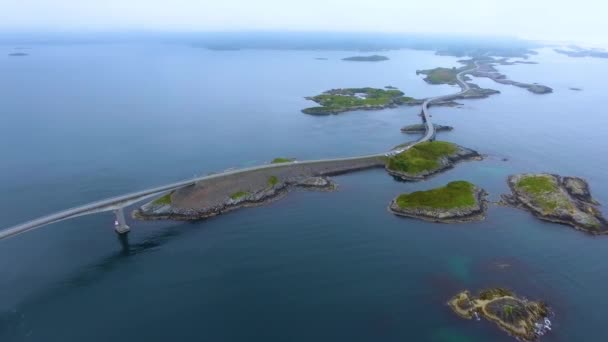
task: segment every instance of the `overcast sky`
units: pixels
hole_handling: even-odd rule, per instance
[[[290,30],[295,31],[365,31],[453,33],[466,33],[515,36],[525,38],[548,40],[577,41],[608,44],[608,2],[604,0],[372,0],[365,1],[355,0],[0,0],[0,31],[31,31],[35,30],[56,31],[84,30],[99,31],[134,30],[189,31]]]

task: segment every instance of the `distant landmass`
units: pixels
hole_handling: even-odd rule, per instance
[[[341,60],[346,61],[369,62],[376,62],[389,60],[389,58],[385,56],[379,55],[371,55],[369,56],[356,56],[344,58]]]
[[[586,49],[574,45],[570,45],[568,50],[564,49],[554,49],[555,52],[566,55],[570,57],[585,57],[604,58],[608,58],[608,51],[600,49]]]
[[[29,56],[27,55],[29,54],[20,52],[16,52],[14,53],[10,53],[7,55],[14,57],[18,57]]]

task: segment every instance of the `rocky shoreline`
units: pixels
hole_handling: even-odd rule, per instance
[[[456,163],[469,160],[482,160],[482,156],[477,151],[454,144],[456,151],[451,154],[438,159],[438,167],[430,170],[426,170],[419,173],[413,174],[391,169],[387,165],[386,170],[390,175],[397,179],[405,181],[421,181],[431,176],[453,168]]]
[[[487,202],[486,198],[488,194],[486,191],[478,187],[474,187],[472,191],[475,200],[475,204],[471,206],[445,209],[441,208],[435,208],[420,206],[421,207],[406,208],[400,207],[397,202],[397,198],[393,199],[388,207],[389,211],[396,215],[401,216],[425,220],[426,221],[441,223],[463,223],[467,222],[480,221],[485,219],[487,210]]]
[[[577,177],[562,177],[558,175],[542,173],[544,174],[519,174],[509,176],[507,181],[512,193],[502,195],[501,204],[519,208],[529,211],[538,218],[547,221],[569,225],[579,230],[592,234],[608,234],[608,224],[598,207],[599,203],[592,198],[587,181]],[[550,190],[537,191],[528,184],[532,180],[545,183]]]
[[[328,177],[304,177],[306,178],[291,179],[284,182],[279,182],[271,186],[251,192],[235,198],[229,196],[225,198],[223,202],[215,206],[202,208],[178,208],[173,206],[169,203],[160,203],[150,202],[143,205],[132,212],[132,217],[141,220],[181,220],[185,221],[205,219],[232,211],[240,208],[260,206],[270,203],[281,198],[294,188],[300,188],[309,190],[324,191],[336,191],[337,185]]]

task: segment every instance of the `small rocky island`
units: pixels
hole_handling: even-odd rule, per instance
[[[593,234],[608,234],[608,224],[598,208],[599,203],[592,198],[586,181],[577,177],[562,177],[558,175],[540,173],[542,174],[520,174],[508,176],[508,184],[513,194],[503,195],[501,203],[512,206],[521,208],[529,211],[537,217],[543,220],[570,225],[575,228]]]
[[[551,330],[551,322],[548,317],[551,312],[545,303],[538,301],[531,301],[517,296],[509,290],[501,288],[492,288],[481,291],[477,297],[471,295],[469,291],[462,291],[450,300],[448,304],[457,315],[466,319],[472,319],[474,318],[478,320],[482,317],[495,323],[499,328],[518,339],[525,341],[535,341],[541,336]]]
[[[417,181],[422,180],[432,175],[443,171],[452,168],[455,163],[466,160],[481,160],[481,155],[477,152],[452,143],[440,141],[431,141],[418,144],[394,156],[388,158],[386,165],[387,172],[397,179],[408,181]]]
[[[354,56],[341,59],[344,61],[367,62],[377,62],[389,60],[389,58],[385,56],[379,55],[372,55],[370,56]]]
[[[396,215],[421,219],[434,222],[449,223],[457,223],[483,220],[487,209],[486,192],[473,184],[465,181],[455,181],[447,184],[446,186],[425,191],[418,191],[406,194],[401,194],[390,203],[389,210]]]
[[[382,89],[367,87],[365,88],[345,88],[329,90],[319,95],[312,97],[306,97],[306,99],[317,103],[321,106],[302,109],[303,113],[315,115],[323,115],[336,114],[349,111],[360,110],[375,110],[387,108],[393,108],[404,104],[415,105],[421,102],[411,97],[407,97],[404,93],[397,89]]]
[[[411,125],[405,126],[401,128],[401,132],[411,134],[423,133],[426,132],[426,125],[424,124],[415,124]],[[437,132],[444,131],[449,131],[453,130],[453,126],[446,126],[435,124],[433,124]]]

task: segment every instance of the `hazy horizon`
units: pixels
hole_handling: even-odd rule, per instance
[[[0,6],[0,33],[12,33],[17,32],[42,33],[53,32],[89,34],[100,32],[168,32],[177,33],[286,31],[291,32],[352,32],[461,35],[513,37],[539,41],[561,41],[600,45],[608,45],[608,24],[602,18],[608,6],[596,1],[582,0],[575,3],[559,4],[546,0],[535,1],[513,0],[509,2],[498,1],[466,0],[455,2],[444,0],[432,0],[416,3],[405,3],[395,0],[386,0],[372,3],[341,0],[329,2],[318,0],[288,3],[277,0],[261,0],[254,3],[241,0],[230,0],[218,3],[200,3],[194,0],[176,0],[169,5],[159,0],[133,0],[129,1],[109,0],[102,3],[95,3],[72,0],[25,0]]]

